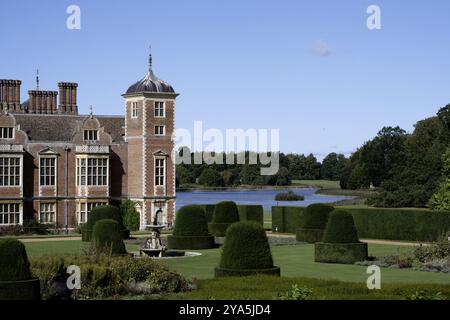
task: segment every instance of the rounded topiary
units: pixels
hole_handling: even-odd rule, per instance
[[[271,251],[265,231],[261,226],[253,222],[239,222],[231,225],[227,231],[219,266],[215,270],[216,277],[225,276],[243,276],[255,274],[267,274],[280,275],[280,269],[274,266]]]
[[[173,234],[173,235],[180,236],[200,236],[209,235],[207,226],[207,222],[204,209],[200,206],[195,205],[183,206],[177,213]]]
[[[216,204],[213,215],[212,222],[208,224],[208,228],[210,233],[217,237],[221,237],[225,236],[226,231],[230,224],[234,223],[239,221],[239,214],[237,205],[232,201],[224,201]]]
[[[29,261],[25,247],[21,241],[10,238],[6,238],[4,239],[0,239],[0,300],[35,300],[40,298],[40,292],[39,279],[32,278]]]
[[[173,234],[168,236],[168,247],[171,249],[206,249],[214,247],[214,237],[209,234],[207,221],[203,207],[194,205],[191,205],[183,207],[177,212]]]
[[[315,262],[352,264],[358,261],[363,261],[367,259],[368,255],[368,244],[360,242],[358,236],[353,217],[350,213],[342,210],[334,210],[330,215],[324,234],[323,241],[315,244]]]
[[[97,221],[95,224],[92,235],[92,242],[95,249],[99,251],[104,252],[111,254],[125,254],[126,252],[125,246],[122,237],[120,233],[119,223],[117,221],[110,219],[105,219]]]
[[[302,227],[296,230],[296,237],[297,241],[312,243],[315,243],[321,241],[323,237],[324,230],[326,226],[330,212],[331,212],[335,209],[332,206],[324,204],[312,204],[305,209],[303,216],[303,220]]]
[[[118,207],[110,205],[104,205],[100,206],[97,206],[93,208],[89,214],[88,219],[86,223],[83,228],[82,239],[84,241],[91,241],[93,229],[97,221],[105,219],[110,219],[114,220],[118,222],[121,235],[123,239],[129,238],[129,230],[126,229],[124,225],[122,215],[120,210]]]
[[[334,210],[330,215],[324,234],[323,241],[325,243],[358,243],[359,240],[353,217],[351,214],[346,211],[342,210]]]

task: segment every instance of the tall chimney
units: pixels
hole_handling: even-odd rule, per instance
[[[66,114],[71,114],[76,115],[78,114],[77,97],[77,91],[78,83],[61,82],[58,83],[59,91],[59,113]]]
[[[29,113],[44,114],[57,114],[57,108],[56,104],[58,92],[54,91],[28,90],[29,98],[29,104],[28,111]]]
[[[19,113],[23,112],[20,102],[20,92],[21,82],[20,80],[16,80],[0,79],[0,110],[4,111],[5,109],[11,112],[15,113]]]

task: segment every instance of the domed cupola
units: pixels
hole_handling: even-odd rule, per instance
[[[126,94],[134,94],[147,92],[152,93],[173,93],[175,92],[171,85],[170,85],[164,81],[157,78],[153,72],[152,67],[152,56],[150,52],[149,59],[149,70],[145,77],[141,80],[135,83],[128,88]]]

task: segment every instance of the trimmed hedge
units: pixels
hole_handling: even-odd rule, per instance
[[[370,208],[345,208],[346,211],[352,214],[359,237],[367,239],[401,240],[406,241],[437,241],[446,231],[450,230],[450,212],[446,211],[441,211],[437,212],[426,209],[392,209]],[[278,227],[278,232],[285,233],[296,233],[296,228],[302,228],[303,211],[306,209],[302,207],[272,207],[272,229],[275,233],[275,228]]]
[[[170,235],[167,237],[168,245],[169,249],[173,249],[186,250],[190,249],[193,250],[205,249],[209,249],[214,247],[214,236],[208,235],[210,236],[178,236]]]
[[[23,243],[16,239],[10,238],[6,238],[4,239],[0,239],[0,281],[9,281],[26,280],[31,278],[30,266],[27,254],[25,247]]]
[[[208,229],[210,234],[217,237],[225,237],[227,229],[232,224],[228,223],[208,223]]]
[[[89,215],[88,220],[84,225],[82,229],[82,241],[91,241],[93,230],[95,225],[97,221],[105,219],[111,219],[117,221],[119,226],[120,233],[123,239],[128,239],[129,237],[130,231],[125,228],[123,221],[122,214],[119,208],[115,206],[109,205],[100,206],[94,207],[91,211]]]
[[[101,252],[105,252],[111,254],[126,254],[126,250],[119,227],[119,223],[112,219],[104,219],[96,222],[94,228],[92,235],[92,243],[95,248]]]
[[[215,208],[215,204],[208,204],[204,205],[199,205],[204,209],[205,213],[205,216],[208,223],[212,222],[214,212]]]
[[[322,241],[323,236],[324,232],[324,229],[312,229],[299,228],[296,232],[296,241],[303,242],[311,243],[316,243]]]
[[[295,234],[297,229],[301,227],[303,223],[304,219],[303,215],[304,215],[305,208],[303,207],[274,206],[272,209],[272,231],[282,233],[291,233]]]
[[[436,241],[444,234],[450,230],[450,212],[446,211],[440,211],[438,212],[425,209],[392,209],[370,208],[352,208],[345,211],[352,213],[358,233],[361,238],[372,239],[400,240],[413,241]]]
[[[177,215],[173,235],[168,235],[168,247],[171,249],[208,249],[214,247],[214,238],[208,231],[208,226],[204,210],[201,206],[189,205],[181,208],[177,213]]]
[[[333,263],[352,264],[359,261],[363,261],[367,259],[368,255],[368,247],[367,243],[358,243],[315,243],[315,262],[326,263]]]
[[[174,236],[207,236],[209,235],[205,213],[204,209],[200,206],[192,205],[182,207],[177,213],[176,216],[175,225],[173,233]]]
[[[0,300],[40,300],[40,284],[39,279],[31,277],[30,265],[25,247],[22,242],[16,239],[6,238],[4,239],[0,239]]]
[[[237,205],[232,201],[224,201],[217,204],[216,204],[213,216],[212,223],[231,223],[238,222],[239,220],[239,215]]]
[[[232,223],[239,222],[239,216],[238,209],[236,205],[233,201],[224,201],[216,204],[214,211],[212,222],[208,224],[208,229],[210,233],[214,236],[219,237],[224,237],[227,229]]]
[[[241,222],[245,221],[249,221],[254,222],[262,226],[264,226],[264,213],[263,206],[259,205],[238,205],[239,218]]]
[[[238,209],[239,217],[239,221],[253,221],[259,224],[264,225],[264,208],[260,205],[237,205]],[[200,205],[205,211],[205,215],[208,223],[212,222],[215,206],[215,204],[209,204],[205,205]]]
[[[239,222],[231,225],[226,232],[225,242],[222,249],[221,259],[219,265],[215,270],[215,276],[241,276],[259,273],[279,274],[279,268],[273,266],[273,260],[268,241],[264,228],[253,222]]]
[[[329,215],[334,209],[334,207],[329,205],[319,203],[317,204],[312,204],[307,207],[304,212],[303,228],[310,229],[325,229],[328,221]]]
[[[358,235],[353,218],[352,214],[346,211],[342,210],[334,210],[330,215],[324,234],[323,239],[323,243],[358,243],[359,239]]]

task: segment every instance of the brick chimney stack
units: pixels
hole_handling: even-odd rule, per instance
[[[29,97],[28,113],[45,114],[57,114],[57,99],[58,91],[50,91],[32,90],[28,91]]]
[[[3,111],[6,109],[10,112],[20,113],[23,112],[20,102],[20,96],[21,80],[14,80],[0,79],[0,110]]]
[[[77,96],[77,91],[78,83],[61,82],[58,83],[59,91],[59,113],[64,114],[71,114],[78,115]]]

